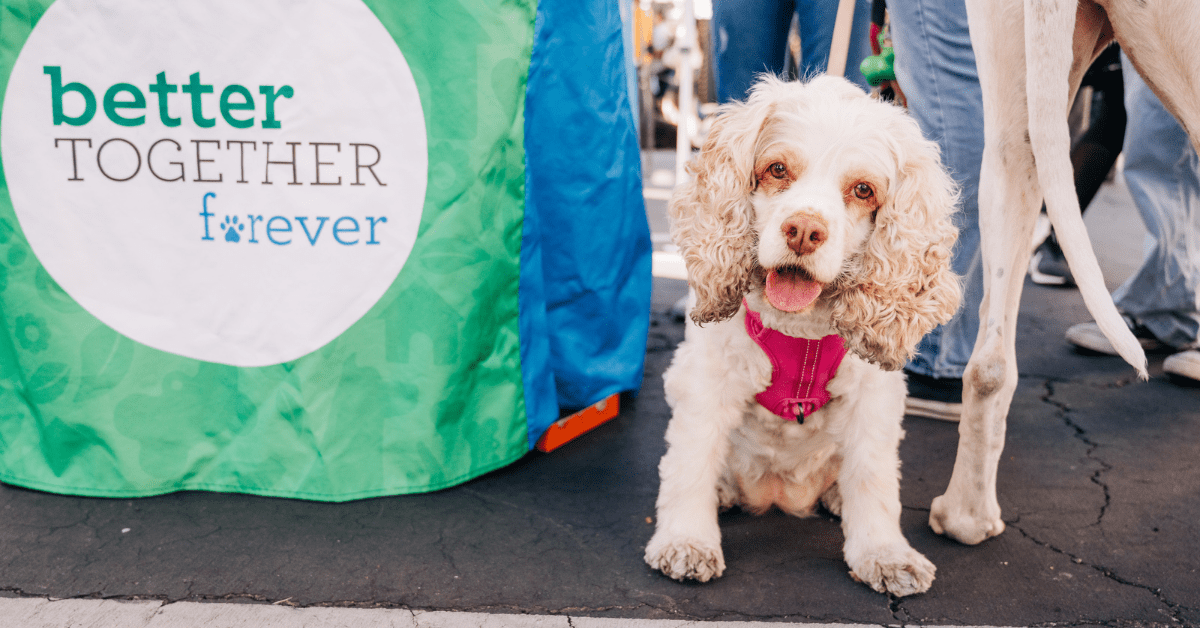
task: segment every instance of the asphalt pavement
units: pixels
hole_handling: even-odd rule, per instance
[[[1161,356],[1152,356],[1148,383],[1117,358],[1079,354],[1062,340],[1067,326],[1090,319],[1076,290],[1025,286],[1016,352],[1022,377],[1009,414],[1007,443],[999,471],[999,498],[1007,531],[971,548],[934,534],[927,525],[930,503],[948,484],[958,437],[956,424],[908,417],[902,449],[902,528],[913,546],[937,564],[937,579],[928,593],[900,599],[878,594],[851,579],[841,555],[842,532],[832,516],[797,519],[775,512],[758,517],[735,511],[720,516],[727,572],[706,585],[674,582],[645,566],[641,555],[652,531],[658,470],[668,413],[660,378],[684,332],[670,310],[686,289],[682,280],[657,278],[643,390],[623,398],[620,416],[550,454],[533,453],[505,469],[441,492],[331,504],[194,491],[132,501],[68,497],[0,485],[0,626],[246,626],[269,625],[678,626],[695,621],[894,625],[1087,626],[1200,626],[1200,391],[1164,377]],[[1103,188],[1086,218],[1111,287],[1138,266],[1144,233],[1120,178]],[[670,257],[663,213],[673,171],[668,152],[647,155],[647,206],[657,248]]]

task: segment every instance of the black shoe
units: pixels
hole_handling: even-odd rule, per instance
[[[957,422],[961,419],[963,383],[961,378],[935,378],[906,371],[908,387],[905,414],[947,421]]]
[[[1029,274],[1032,281],[1038,285],[1055,286],[1074,286],[1073,278],[1062,251],[1053,235],[1051,235],[1036,249],[1031,259],[1029,267]]]

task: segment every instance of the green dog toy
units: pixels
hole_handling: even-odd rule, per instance
[[[880,47],[880,54],[867,56],[860,65],[860,70],[871,86],[879,86],[882,82],[896,80],[894,69],[894,59],[895,55],[893,46],[883,46],[886,36],[886,31],[879,33],[877,37]]]

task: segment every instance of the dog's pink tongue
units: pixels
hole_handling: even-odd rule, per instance
[[[777,309],[788,312],[798,312],[808,307],[819,295],[823,286],[818,282],[803,279],[799,273],[786,271],[771,270],[766,279],[765,296],[769,303]]]

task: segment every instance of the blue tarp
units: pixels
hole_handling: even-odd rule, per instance
[[[523,313],[533,325],[544,314],[549,346],[533,343],[526,358],[539,359],[540,352],[548,350],[558,408],[569,410],[585,407],[612,394],[640,388],[649,319],[651,283],[651,246],[641,187],[641,158],[627,85],[629,67],[618,5],[604,0],[544,0],[539,3],[526,99],[527,185],[524,264],[541,264],[541,278],[523,275]],[[550,394],[531,383],[527,385],[531,443],[558,417],[545,412],[543,404],[554,404]],[[540,311],[534,292],[544,294],[545,312]],[[530,244],[531,239],[540,242],[540,251]],[[535,427],[535,418],[547,421]]]

